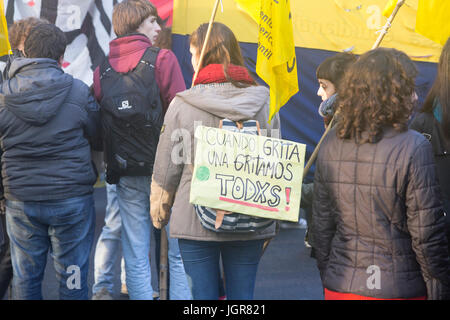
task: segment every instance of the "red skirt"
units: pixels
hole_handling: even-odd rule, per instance
[[[385,299],[370,297],[362,296],[350,293],[342,293],[329,290],[325,288],[324,291],[324,296],[325,300],[426,300],[426,296],[411,298],[403,298],[389,299]]]

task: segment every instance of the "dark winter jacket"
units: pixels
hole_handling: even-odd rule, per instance
[[[96,177],[91,161],[90,142],[97,142],[99,123],[99,109],[87,86],[82,82],[63,72],[58,66],[56,60],[41,58],[31,59],[19,58],[13,61],[9,73],[9,79],[2,84],[0,90],[0,130],[1,148],[3,152],[1,161],[3,182],[6,199],[24,201],[58,200],[92,193]]]
[[[421,134],[411,130],[401,133],[386,128],[379,143],[356,145],[353,140],[344,140],[337,137],[333,128],[324,141],[318,155],[315,172],[312,229],[312,244],[316,251],[316,257],[324,287],[333,291],[377,298],[408,298],[426,296],[436,300],[448,294],[450,265],[445,234],[445,221],[431,145]]]
[[[450,217],[450,144],[445,141],[442,130],[432,113],[418,113],[414,118],[410,125],[410,129],[415,130],[422,134],[429,140],[432,145],[438,172],[438,178],[440,183],[446,211],[448,220]]]

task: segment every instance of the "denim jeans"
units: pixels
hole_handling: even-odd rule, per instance
[[[192,300],[192,296],[190,288],[184,267],[182,258],[180,252],[178,241],[178,239],[168,236],[168,254],[169,272],[169,296],[170,300]],[[170,233],[169,228],[169,224],[166,225],[166,231],[167,235],[171,234]]]
[[[264,240],[238,241],[225,241],[221,242],[209,241],[197,241],[193,240],[179,239],[179,245],[185,268],[188,278],[192,286],[192,295],[195,300],[216,300],[219,296],[219,289],[220,267],[219,263],[221,255],[225,276],[225,284],[227,299],[232,300],[249,300],[253,299],[257,268],[261,257]]]
[[[53,258],[57,279],[59,283],[59,299],[88,299],[88,288],[87,281],[90,252],[94,237],[95,211],[93,194],[68,199],[36,202],[6,201],[7,230],[10,237],[10,242],[13,270],[12,299],[29,299],[33,300],[42,299],[42,286],[48,251],[50,251]]]
[[[116,192],[116,185],[106,183],[106,193],[107,203],[105,213],[105,223],[96,245],[94,260],[94,284],[92,289],[93,295],[105,287],[112,295],[114,291],[115,271],[114,269],[117,260],[122,257],[121,249],[121,226],[122,224],[119,212],[119,207]],[[125,285],[125,265],[122,258],[121,265],[121,283]]]
[[[120,215],[122,222],[122,243],[123,255],[125,260],[126,280],[127,287],[130,299],[135,300],[153,300],[153,291],[151,285],[151,273],[149,260],[151,223],[149,198],[151,177],[121,177],[116,189]],[[174,289],[170,291],[171,299],[189,299],[190,297],[187,287],[187,283],[178,248],[176,244],[176,239],[169,239],[169,270],[171,273],[170,285]]]
[[[150,188],[150,177],[146,176],[126,176],[120,178],[119,182],[116,186],[119,209],[122,225],[121,233],[123,254],[125,262],[126,278],[127,289],[131,300],[153,300],[153,291],[151,285],[151,272],[149,258],[151,221],[149,212],[150,206],[149,202]]]
[[[107,196],[107,203],[105,217],[105,225],[97,243],[94,262],[95,268],[95,283],[92,290],[94,294],[104,287],[111,293],[113,292],[114,276],[114,266],[120,254],[121,228],[122,224],[118,202],[116,185],[106,184]],[[169,238],[169,253],[168,251],[170,282],[170,299],[177,300],[189,300],[191,296],[179,250],[177,239]],[[122,270],[121,277],[121,282],[126,284],[125,275],[125,264],[121,263]]]

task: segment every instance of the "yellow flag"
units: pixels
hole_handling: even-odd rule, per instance
[[[442,45],[444,45],[447,40],[450,36],[450,0],[419,0],[416,21],[415,31],[420,34]]]
[[[239,8],[247,13],[252,17],[255,22],[259,23],[259,16],[261,5],[261,0],[235,0],[235,1],[238,5]]]
[[[384,9],[382,14],[387,18],[389,18],[397,4],[398,0],[389,0],[386,5]]]
[[[265,0],[261,0],[261,5],[259,25],[258,47],[256,69],[257,74],[270,86],[270,110],[269,121],[291,97],[299,91],[297,73],[297,62],[293,34],[293,26],[289,0],[284,1]]]
[[[11,49],[10,44],[8,38],[8,33],[6,20],[4,12],[4,5],[3,0],[0,0],[0,52],[0,56],[10,53]]]

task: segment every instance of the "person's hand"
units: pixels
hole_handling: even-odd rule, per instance
[[[153,225],[156,229],[161,229],[167,225],[169,221],[170,217],[170,209],[166,210],[157,210],[157,208],[155,205],[154,210],[151,206],[150,214]]]

